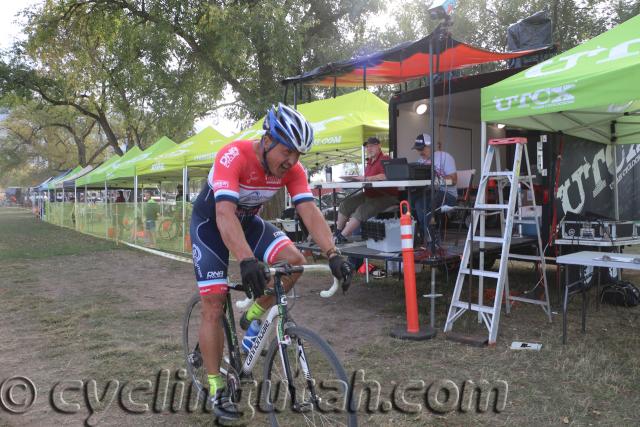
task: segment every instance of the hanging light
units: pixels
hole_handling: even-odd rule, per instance
[[[426,113],[428,109],[428,105],[424,102],[421,102],[416,105],[415,110],[416,114],[421,115],[425,114]]]
[[[496,125],[498,129],[502,129],[505,128],[506,125],[501,123],[499,123]]]

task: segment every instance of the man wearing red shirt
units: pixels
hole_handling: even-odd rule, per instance
[[[386,188],[382,189],[366,188],[364,191],[354,196],[349,197],[342,202],[339,208],[335,238],[336,243],[344,243],[353,232],[363,222],[397,203],[398,192],[397,188]],[[383,166],[382,161],[390,158],[389,156],[382,153],[379,139],[375,137],[370,137],[362,144],[366,147],[367,153],[367,162],[364,177],[359,178],[368,181],[381,181],[386,179]]]

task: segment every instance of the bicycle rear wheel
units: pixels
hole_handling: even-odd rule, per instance
[[[277,339],[273,341],[267,354],[264,370],[265,383],[263,387],[261,399],[268,413],[272,426],[357,426],[356,414],[349,411],[349,383],[344,369],[332,349],[319,335],[305,328],[294,326],[286,328],[285,333],[290,339],[283,356],[288,362],[290,370],[290,379],[295,390],[291,392],[287,387],[287,378],[281,357],[277,357],[280,349]]]
[[[178,226],[174,219],[170,218],[165,218],[160,221],[158,228],[158,236],[163,239],[170,240],[174,239],[177,235],[178,230]]]
[[[199,345],[199,329],[202,321],[201,310],[201,297],[197,294],[192,297],[187,306],[183,322],[183,348],[187,370],[195,389],[198,393],[200,398],[208,396],[209,388],[207,374]],[[226,386],[231,386],[234,392],[239,388],[236,380],[237,376],[234,368],[235,364],[229,354],[229,337],[231,333],[226,318],[223,317],[223,327],[225,339],[225,344],[220,368],[221,374],[226,378],[227,384],[232,378],[234,383]]]

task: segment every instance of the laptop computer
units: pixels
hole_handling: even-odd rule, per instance
[[[409,164],[406,158],[399,158],[397,159],[390,159],[382,161],[386,178],[388,180],[427,180],[431,178],[431,166],[415,162]]]
[[[396,159],[390,159],[382,160],[385,175],[387,180],[409,180],[409,168],[408,163],[406,158],[398,158]]]

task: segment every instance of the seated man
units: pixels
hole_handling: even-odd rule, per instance
[[[348,241],[347,238],[359,227],[360,223],[376,215],[397,203],[398,192],[397,188],[386,188],[382,189],[366,188],[364,191],[354,196],[347,197],[339,206],[337,222],[337,228],[335,232],[335,243],[344,243]],[[370,137],[362,144],[366,147],[367,155],[367,161],[364,176],[360,178],[369,181],[381,181],[386,179],[382,161],[391,157],[382,153],[379,139],[375,137]]]
[[[419,230],[422,231],[425,223],[429,226],[433,210],[437,209],[444,205],[449,206],[455,206],[457,203],[457,172],[454,158],[449,153],[442,151],[436,151],[433,155],[433,165],[436,178],[436,188],[433,206],[431,202],[430,191],[427,191],[426,199],[422,191],[418,192],[415,196],[414,206],[417,213],[416,217],[419,225]],[[414,144],[413,149],[417,150],[420,156],[418,162],[429,165],[432,165],[432,145],[431,136],[425,133],[417,136]],[[452,185],[447,185],[446,180],[450,180]]]

